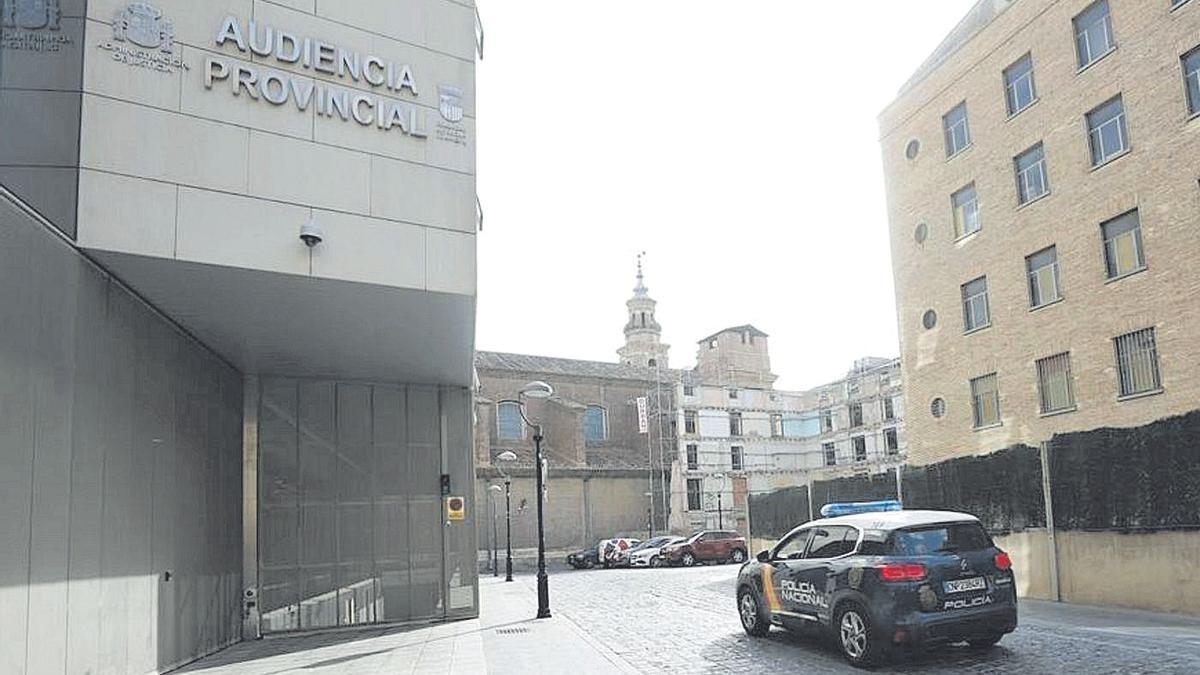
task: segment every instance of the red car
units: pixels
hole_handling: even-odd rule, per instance
[[[695,534],[686,540],[663,548],[661,554],[668,564],[689,566],[703,562],[713,562],[722,563],[726,562],[743,563],[747,558],[747,543],[739,533],[732,531],[703,531]]]

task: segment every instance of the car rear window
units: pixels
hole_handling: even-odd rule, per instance
[[[971,522],[926,526],[896,530],[892,536],[892,552],[896,555],[928,555],[941,552],[976,551],[992,547],[990,538],[979,523]]]

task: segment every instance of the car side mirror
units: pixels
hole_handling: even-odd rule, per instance
[[[757,553],[756,559],[761,563],[769,563],[771,560],[771,554],[769,550],[764,550]]]

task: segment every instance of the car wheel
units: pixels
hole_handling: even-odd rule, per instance
[[[746,555],[744,551],[740,549],[736,549],[732,552],[731,559],[733,563],[740,564],[745,561]]]
[[[746,633],[755,637],[763,637],[770,631],[770,618],[766,617],[754,592],[749,587],[743,587],[738,594],[737,606],[742,625]]]
[[[869,613],[857,603],[848,602],[838,609],[833,626],[839,649],[846,660],[853,665],[861,667],[870,667],[878,664],[882,657],[882,644],[875,632]]]
[[[1004,634],[991,634],[982,637],[970,639],[966,642],[973,648],[978,649],[988,649],[996,645],[1002,638]]]
[[[682,557],[681,561],[683,565],[689,567],[693,566],[697,562],[693,554],[687,551]]]
[[[588,569],[593,568],[594,562],[589,558],[583,560],[580,566],[583,569]]]
[[[661,558],[657,555],[651,557],[649,562],[649,566],[655,568],[662,567],[663,565]]]

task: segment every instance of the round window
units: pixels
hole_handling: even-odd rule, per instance
[[[920,142],[916,139],[911,139],[908,143],[905,149],[905,155],[907,159],[914,160],[920,152]]]
[[[933,329],[937,324],[937,313],[931,309],[925,312],[922,318],[922,324],[927,329]]]
[[[922,222],[916,228],[914,232],[914,238],[917,244],[922,244],[927,240],[928,234],[928,227],[926,223]]]
[[[936,418],[942,418],[945,414],[945,401],[941,397],[933,399],[930,406],[931,414]]]

